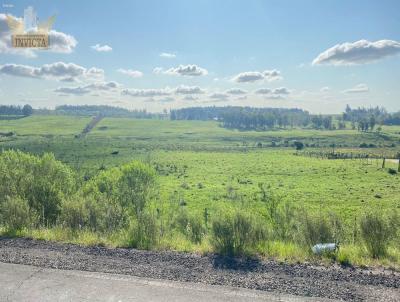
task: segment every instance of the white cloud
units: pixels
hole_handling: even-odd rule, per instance
[[[320,92],[325,93],[330,91],[331,90],[330,87],[326,86],[324,88],[323,86],[320,90]]]
[[[262,72],[256,71],[252,71],[244,72],[240,73],[232,78],[233,81],[236,82],[240,83],[253,82],[264,80],[268,81],[268,82],[282,79],[280,71],[276,70],[266,70]]]
[[[226,92],[225,93],[233,95],[242,95],[247,94],[247,91],[239,88],[233,88],[226,90]]]
[[[283,87],[279,87],[281,88],[277,88],[273,89],[273,94],[283,95],[287,95],[291,93],[290,92],[287,88]]]
[[[164,72],[162,71],[164,71],[162,67],[156,67],[153,69],[153,73],[156,74],[160,74]]]
[[[221,93],[215,92],[217,93],[214,93],[210,95],[209,96],[210,99],[219,100],[226,100],[229,96],[229,95],[225,93]]]
[[[120,73],[124,74],[133,78],[138,78],[143,76],[143,73],[141,71],[128,69],[123,69],[119,68],[121,69],[116,70]]]
[[[175,93],[178,94],[188,95],[189,94],[202,94],[206,92],[198,86],[189,86],[181,85],[175,89]]]
[[[111,81],[112,82],[99,82],[86,85],[82,86],[72,87],[59,87],[53,91],[61,95],[83,95],[95,92],[96,91],[116,91],[117,88],[122,87],[119,83]],[[101,96],[98,94],[91,94],[95,96]]]
[[[135,97],[148,97],[163,96],[167,96],[171,94],[171,92],[169,88],[166,88],[162,89],[126,89],[122,90],[121,94],[123,95]]]
[[[49,33],[50,52],[51,51],[52,51],[56,53],[69,53],[73,52],[74,48],[76,47],[77,43],[76,39],[72,36],[64,33],[53,30],[52,29]]]
[[[172,53],[163,52],[162,54],[161,52],[159,56],[163,58],[166,58],[171,59],[176,58],[176,54]]]
[[[281,99],[290,94],[290,90],[284,87],[282,87],[273,89],[267,88],[263,88],[257,89],[254,93],[259,95],[263,95],[265,98],[272,99]]]
[[[195,76],[203,76],[208,74],[207,70],[198,66],[194,64],[190,65],[179,65],[178,67],[167,69],[169,70],[163,71],[158,68],[156,68],[158,72],[154,72],[156,73],[160,73],[161,72],[165,74],[171,75],[188,76],[192,77]]]
[[[98,52],[111,52],[113,48],[108,45],[103,45],[98,44],[91,46],[92,49]]]
[[[400,42],[389,40],[381,40],[373,42],[365,40],[361,40],[351,43],[338,44],[330,48],[318,55],[318,57],[313,60],[312,65],[320,65],[324,64],[329,65],[353,65],[371,63],[387,57],[395,55],[400,53]]]
[[[44,50],[24,49],[20,49],[12,47],[11,42],[11,32],[9,29],[7,22],[7,18],[5,14],[0,14],[0,53],[8,54],[19,55],[27,57],[36,57],[38,51],[46,52],[48,51],[56,53],[72,53],[77,44],[76,39],[72,36],[52,29],[49,33],[49,37],[50,45],[49,49]],[[10,15],[14,20],[22,21],[22,19]]]
[[[346,93],[364,93],[369,92],[369,88],[366,84],[362,83],[357,85],[352,88],[344,90],[343,92]]]
[[[46,64],[40,67],[36,67],[32,66],[15,64],[8,64],[0,65],[0,74],[19,77],[23,77],[43,79],[53,79],[61,81],[72,82],[76,80],[81,77],[87,79],[91,79],[98,80],[104,77],[104,72],[102,69],[94,68],[87,69],[83,67],[73,63],[56,62],[51,64]]]

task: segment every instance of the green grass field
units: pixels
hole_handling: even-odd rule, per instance
[[[202,215],[205,209],[212,215],[222,208],[245,208],[249,211],[265,215],[267,210],[264,204],[259,201],[260,183],[267,187],[282,200],[315,214],[333,212],[342,217],[350,233],[351,224],[368,210],[389,212],[393,209],[400,209],[400,176],[388,174],[388,168],[398,169],[396,161],[387,161],[383,170],[381,160],[333,160],[314,158],[297,155],[291,144],[295,141],[301,141],[308,145],[308,149],[330,150],[333,143],[338,150],[351,150],[355,152],[387,152],[394,155],[400,149],[400,127],[383,127],[382,133],[360,133],[354,130],[321,131],[308,129],[285,129],[265,132],[228,130],[220,127],[217,122],[188,121],[146,120],[118,118],[105,118],[84,138],[75,138],[89,121],[90,117],[44,116],[33,116],[16,120],[0,120],[0,133],[15,132],[13,137],[0,137],[0,149],[18,149],[35,154],[53,152],[56,158],[69,165],[81,175],[81,179],[95,175],[100,169],[113,167],[137,159],[150,163],[158,171],[160,198],[166,204],[176,202],[185,205],[190,212]],[[287,251],[271,250],[270,254],[287,258]],[[373,144],[378,147],[361,150],[357,147],[362,143]],[[399,262],[399,252],[397,250],[389,263]],[[259,142],[263,147],[256,147]]]

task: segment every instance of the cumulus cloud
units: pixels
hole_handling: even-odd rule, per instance
[[[225,93],[221,93],[218,92],[214,93],[210,95],[209,96],[210,99],[224,101],[222,100],[226,100],[229,96],[229,95]]]
[[[263,95],[265,97],[269,99],[281,99],[290,94],[290,90],[284,87],[282,87],[273,89],[267,88],[263,88],[257,89],[254,93],[259,95]]]
[[[369,92],[369,88],[366,84],[362,83],[357,85],[352,88],[344,90],[343,92],[346,93],[364,93]]]
[[[103,45],[98,44],[91,46],[92,49],[98,52],[111,52],[113,48],[108,45]]]
[[[330,87],[324,86],[326,87],[322,87],[320,90],[320,92],[325,93],[330,91]]]
[[[392,56],[400,53],[400,42],[389,40],[381,40],[373,42],[365,40],[361,40],[351,43],[338,44],[330,48],[318,55],[318,57],[313,60],[312,65],[320,65],[324,64],[329,65],[350,65],[365,64],[375,62],[384,58]]]
[[[162,54],[161,52],[159,56],[163,58],[171,59],[176,58],[176,54],[172,53],[163,52]]]
[[[31,49],[20,49],[12,47],[11,42],[11,32],[8,26],[7,22],[7,18],[5,14],[0,14],[0,53],[17,55],[21,55],[27,57],[36,57],[39,50]],[[41,51],[48,51],[56,53],[71,53],[77,45],[76,39],[71,35],[53,30],[52,29],[49,33],[49,41],[50,45],[49,49],[43,50]],[[22,19],[10,15],[13,19],[21,22]]]
[[[49,33],[49,42],[50,46],[49,50],[56,53],[69,53],[73,52],[74,48],[76,47],[77,43],[76,39],[72,36],[64,33],[53,30],[52,29]]]
[[[104,77],[104,70],[93,67],[88,69],[73,63],[56,62],[51,64],[46,64],[40,67],[36,67],[27,65],[11,64],[0,65],[0,74],[19,77],[23,77],[43,79],[52,79],[69,82],[73,82],[80,77],[87,79],[93,79],[97,80]]]
[[[291,93],[290,92],[287,88],[283,87],[279,87],[281,88],[277,88],[273,89],[273,94],[283,95],[287,95]]]
[[[91,95],[97,95],[99,94],[94,94],[94,92],[103,91],[114,91],[121,86],[119,83],[111,81],[112,82],[102,82],[94,83],[82,86],[72,87],[59,87],[54,90],[54,92],[58,93],[60,95],[85,95],[91,93],[93,94]]]
[[[190,77],[199,76],[203,76],[208,74],[208,71],[205,69],[194,64],[192,65],[180,65],[177,67],[171,68],[164,71],[162,68],[158,67],[154,69],[154,73],[161,73],[169,75],[189,76]]]
[[[116,70],[120,73],[124,74],[133,78],[138,78],[143,76],[143,73],[141,71],[129,69],[123,69],[119,68],[121,69]]]
[[[280,71],[276,70],[266,70],[262,72],[256,71],[252,71],[244,72],[240,73],[232,78],[233,81],[239,83],[254,82],[264,80],[271,82],[269,81],[281,80],[282,78]]]
[[[247,91],[242,89],[236,88],[233,88],[226,90],[225,94],[236,95],[243,95],[247,94]]]
[[[171,93],[170,89],[166,88],[162,89],[126,89],[122,90],[121,94],[123,95],[135,97],[150,97],[163,96],[167,96],[171,94]]]
[[[188,95],[193,94],[202,94],[206,92],[198,86],[189,86],[181,85],[175,89],[175,93],[178,94]]]

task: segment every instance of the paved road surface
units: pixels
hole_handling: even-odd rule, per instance
[[[123,275],[112,274],[50,269],[18,264],[8,264],[0,262],[0,301],[30,301],[34,302],[45,301],[159,301],[183,301],[200,302],[223,301],[297,301],[329,301],[318,298],[308,298],[268,293],[260,291],[240,289],[229,287],[216,286],[149,279]]]

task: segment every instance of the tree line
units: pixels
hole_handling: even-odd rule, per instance
[[[222,126],[227,128],[246,129],[259,129],[259,130],[276,127],[285,127],[306,126],[310,121],[310,114],[306,111],[299,109],[271,108],[264,108],[242,107],[236,106],[218,107],[212,106],[214,107],[200,107],[186,108],[171,110],[170,115],[170,120],[216,120],[220,121]]]
[[[69,115],[96,116],[113,117],[120,117],[143,118],[153,118],[153,114],[146,111],[146,109],[140,110],[129,110],[124,108],[105,105],[63,105],[55,107],[54,114]]]
[[[353,129],[357,129],[360,131],[373,131],[377,125],[400,125],[400,112],[390,113],[383,107],[378,107],[380,106],[370,108],[360,107],[354,109],[347,105],[345,111],[342,116],[343,120],[351,123]]]
[[[7,105],[0,105],[0,115],[8,115],[23,116],[27,116],[32,115],[33,111],[33,108],[29,105],[27,104],[23,106]]]
[[[332,115],[313,115],[306,111],[301,109],[293,108],[289,109],[285,108],[260,108],[231,106],[225,107],[196,107],[171,110],[170,115],[171,120],[217,120],[221,122],[222,127],[229,128],[246,130],[263,130],[275,128],[300,127],[310,127],[318,129],[327,129],[331,130],[336,128]],[[339,123],[339,127],[346,127]]]

